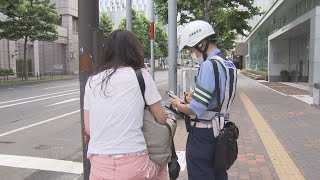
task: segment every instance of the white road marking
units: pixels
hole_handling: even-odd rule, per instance
[[[71,99],[63,101],[49,105],[48,105],[44,107],[48,107],[62,104],[75,101],[80,100],[80,98],[74,98],[72,99]]]
[[[81,173],[80,175],[74,178],[73,180],[78,180],[82,175]]]
[[[74,94],[79,93],[79,91],[75,92],[74,92],[63,94],[58,95],[44,98],[32,100],[30,101],[26,101],[13,104],[6,105],[2,106],[0,106],[0,109],[13,106],[24,104],[34,102],[40,101],[48,99],[50,99],[63,96]]]
[[[83,164],[79,162],[68,161],[64,160],[60,160],[44,158],[34,157],[22,156],[12,155],[8,155],[0,154],[0,166],[12,167],[19,168],[31,169],[48,171],[61,172],[77,174],[82,174],[83,172]],[[185,151],[177,151],[178,160],[181,168],[180,171],[185,171],[186,166],[185,155]],[[79,177],[75,178],[76,179]]]
[[[31,99],[40,97],[52,95],[64,93],[69,92],[75,91],[79,91],[79,89],[75,89],[71,90],[65,91],[60,92],[47,94],[36,96],[25,98],[12,100],[3,102],[0,102],[0,104],[11,103],[11,102],[15,102],[23,100]]]
[[[83,163],[61,160],[50,159],[44,158],[32,157],[22,156],[8,155],[4,155],[0,154],[0,166],[4,166],[11,167],[33,169],[51,171],[59,172],[63,172],[77,174],[83,174]],[[7,105],[5,106],[0,106],[0,108],[8,107],[38,101],[67,95],[72,94],[78,93],[79,91],[65,94],[60,94],[61,93],[74,91],[76,90],[70,90],[68,91],[60,92],[25,98],[8,101],[0,103],[1,104],[20,101],[45,96],[59,94],[60,95],[39,99]],[[8,135],[33,127],[49,122],[56,120],[60,118],[80,112],[80,109],[72,112],[68,113],[52,118],[36,123],[26,126],[13,130],[0,134],[0,138],[1,137]],[[181,171],[184,171],[186,166],[185,157],[185,151],[177,151],[177,155],[179,159],[179,163],[181,167]],[[49,105],[47,106],[51,106],[79,100],[79,98],[75,98]],[[161,83],[157,84],[157,86],[168,83],[168,81]],[[58,87],[46,88],[44,89],[50,89],[59,88]],[[61,87],[67,87],[65,86],[58,86]],[[70,86],[72,85],[67,85]]]
[[[180,165],[180,171],[184,171],[186,167],[186,157],[185,159],[186,155],[185,157],[185,151],[177,151],[176,153],[178,157],[178,161]]]
[[[160,86],[160,85],[168,83],[168,81],[162,83],[156,84],[156,86]]]
[[[49,85],[51,84],[42,84],[40,85],[35,85],[23,86],[26,87],[39,87]]]
[[[53,85],[57,85],[57,83],[44,83],[42,84],[43,83],[36,85],[27,85],[22,87],[35,87],[46,86]],[[75,82],[77,81],[73,81],[71,82]]]
[[[2,137],[16,132],[30,128],[36,126],[52,121],[56,120],[60,118],[74,114],[80,112],[80,110],[78,110],[68,113],[52,118],[36,123],[26,126],[13,130],[0,134],[0,137]]]
[[[32,169],[48,171],[62,172],[69,173],[78,174],[82,174],[83,172],[83,164],[79,162],[68,161],[64,160],[60,160],[44,158],[34,157],[21,156],[11,155],[6,155],[0,154],[0,166],[5,166],[10,167],[21,168]]]
[[[64,87],[72,86],[79,85],[78,83],[76,84],[72,84],[59,86],[52,87],[44,88],[45,89],[54,89]]]

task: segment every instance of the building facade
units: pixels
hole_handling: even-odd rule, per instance
[[[53,73],[64,74],[77,74],[79,71],[79,58],[78,43],[78,0],[51,0],[51,2],[56,4],[57,10],[61,16],[59,21],[56,25],[59,36],[58,40],[51,42],[38,41],[28,42],[27,49],[27,53],[28,71],[30,76],[35,76],[38,74],[49,74]],[[0,39],[0,68],[13,69],[17,76],[21,75],[23,64],[23,40],[11,41],[4,39]],[[0,18],[4,19],[6,17],[2,14],[0,14]]]
[[[260,15],[258,15],[252,18],[253,19],[249,21],[249,23],[251,27],[255,27],[258,22],[262,19],[264,15],[276,1],[277,0],[254,0],[254,3],[253,3],[255,7],[259,7],[260,11],[264,14]]]
[[[304,82],[309,84],[310,88],[310,93],[313,97],[314,104],[319,105],[320,103],[320,91],[313,86],[315,84],[320,82],[320,51],[318,50],[320,47],[320,0],[277,0],[272,6],[254,28],[253,30],[246,39],[248,46],[248,56],[246,64],[248,68],[268,72],[268,77],[269,81],[280,81],[281,77],[280,72],[286,70],[289,74],[289,81],[294,82]]]
[[[232,60],[234,61],[238,68],[242,69],[243,68],[247,68],[246,65],[246,63],[248,56],[247,57],[248,51],[248,46],[246,42],[245,44],[245,38],[246,37],[239,35],[235,42],[236,43],[236,47],[230,52]],[[257,23],[261,20],[263,16],[274,3],[277,0],[254,0],[253,4],[254,6],[259,8],[262,13],[262,15],[259,15],[255,16],[250,20],[248,22],[251,27],[255,27]],[[242,7],[242,9],[246,10],[246,9]]]
[[[112,19],[113,23],[113,29],[117,29],[122,19],[126,17],[126,0],[100,0],[99,3],[99,9],[100,13],[103,12],[107,13],[108,16]],[[141,14],[143,14],[146,18],[150,19],[151,12],[150,11],[150,0],[132,0],[132,9]]]

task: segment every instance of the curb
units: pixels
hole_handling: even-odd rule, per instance
[[[13,87],[15,86],[26,85],[38,84],[48,82],[54,82],[67,80],[78,79],[78,77],[70,77],[68,78],[61,79],[45,80],[29,81],[18,81],[6,84],[0,83],[0,88]]]

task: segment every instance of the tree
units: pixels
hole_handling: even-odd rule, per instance
[[[149,24],[150,24],[149,20],[142,15],[141,14],[137,14],[133,9],[132,14],[132,31],[137,37],[143,47],[144,51],[144,54],[146,58],[150,58],[150,48],[149,31]],[[119,29],[125,29],[126,27],[126,20],[127,19],[123,18],[119,26]]]
[[[145,56],[146,58],[150,59],[151,55],[150,54],[150,21],[142,14],[138,14],[134,11],[132,11],[132,32],[136,35],[143,47]],[[164,29],[160,27],[159,23],[155,23],[155,34],[154,51],[155,59],[161,58],[167,56],[167,46],[168,38],[166,33]],[[124,29],[126,26],[126,20],[124,17],[121,22],[119,26],[119,29]]]
[[[100,17],[99,25],[101,30],[102,30],[104,38],[105,38],[113,31],[112,24],[113,24],[111,18],[104,12],[103,12]]]
[[[221,49],[226,50],[232,49],[234,46],[234,41],[236,38],[236,33],[245,36],[251,29],[248,22],[253,16],[261,14],[259,8],[253,6],[253,0],[190,0],[177,0],[177,10],[180,14],[180,19],[179,24],[183,24],[191,21],[197,19],[201,19],[206,21],[212,24],[217,36],[218,40],[218,45]],[[168,0],[155,0],[156,4],[156,13],[160,15],[163,21],[167,23],[168,17]]]
[[[0,12],[4,14],[6,17],[5,19],[0,21],[0,39],[4,38],[15,41],[20,39],[24,39],[24,46],[23,73],[26,81],[28,78],[28,68],[26,59],[27,43],[29,40],[32,41],[39,40],[44,41],[48,41],[52,42],[58,39],[58,33],[56,29],[55,23],[59,20],[60,17],[56,10],[55,4],[50,3],[50,0],[0,0]]]
[[[162,67],[165,63],[164,61],[165,57],[169,56],[168,55],[168,36],[164,28],[161,28],[159,24],[157,22],[155,25],[155,41],[159,47],[160,55],[161,56],[155,58],[159,59],[159,61]],[[155,51],[156,53],[156,50]]]

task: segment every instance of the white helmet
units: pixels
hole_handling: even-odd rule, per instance
[[[207,22],[202,20],[196,20],[189,23],[183,28],[180,38],[179,51],[180,51],[186,47],[192,47],[194,46],[202,40],[211,35],[215,34],[215,32],[211,25]]]

